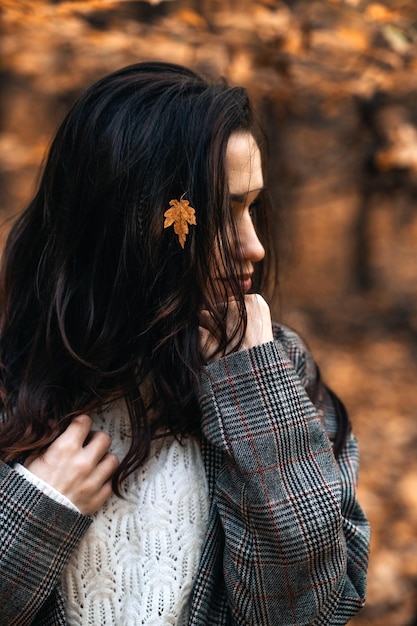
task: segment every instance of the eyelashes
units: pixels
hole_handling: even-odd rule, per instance
[[[232,214],[234,214],[235,218],[238,219],[247,209],[252,220],[254,218],[257,211],[261,206],[262,202],[261,197],[258,195],[248,206],[244,199],[240,201],[232,201],[230,206]]]
[[[249,213],[251,217],[252,218],[253,218],[255,214],[257,209],[261,206],[261,200],[259,199],[255,199],[249,206]]]

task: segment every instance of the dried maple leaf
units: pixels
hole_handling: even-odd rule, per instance
[[[178,236],[181,247],[184,248],[186,237],[189,231],[188,225],[196,225],[195,210],[189,205],[189,201],[184,199],[181,197],[179,201],[174,199],[169,202],[171,208],[164,212],[165,219],[164,224],[164,228],[167,228],[174,224],[174,231]]]

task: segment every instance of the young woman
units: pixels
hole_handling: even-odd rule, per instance
[[[52,145],[36,196],[14,225],[5,249],[0,280],[1,296],[0,341],[2,420],[0,435],[0,624],[15,625],[215,625],[287,626],[344,624],[363,606],[370,528],[354,496],[359,455],[342,404],[324,387],[308,350],[295,333],[271,320],[268,304],[259,294],[270,281],[274,258],[260,153],[262,142],[245,90],[221,82],[212,84],[185,68],[165,63],[143,63],[124,68],[98,81],[83,94],[64,120]]]

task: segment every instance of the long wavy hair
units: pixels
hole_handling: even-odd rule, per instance
[[[210,295],[215,291],[210,276],[227,274],[240,314],[234,333],[241,338],[246,326],[244,301],[233,252],[238,244],[231,214],[225,167],[226,146],[231,133],[240,130],[252,132],[261,148],[261,135],[245,89],[228,85],[225,81],[211,82],[183,67],[172,64],[151,62],[132,65],[110,74],[92,85],[75,103],[61,125],[49,151],[37,193],[12,228],[5,247],[0,278],[0,369],[1,399],[7,419],[0,432],[0,456],[6,461],[43,451],[76,415],[100,408],[121,396],[127,400],[132,432],[131,447],[114,477],[114,487],[146,458],[152,438],[160,428],[177,436],[198,432],[200,420],[195,387],[203,362],[199,345],[199,310],[208,310],[219,338],[219,352],[224,354],[228,340],[223,313]],[[197,226],[191,228],[183,250],[172,228],[163,230],[164,214],[171,200],[184,196],[196,210]],[[258,233],[268,251],[267,262],[258,266],[255,288],[260,292],[269,283],[276,259],[266,203],[263,198],[256,214]]]

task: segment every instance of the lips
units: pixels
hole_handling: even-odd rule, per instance
[[[240,287],[243,293],[247,293],[251,290],[252,286],[252,273],[246,273],[237,277]],[[223,287],[219,287],[220,301],[224,301],[224,288],[233,295],[232,289],[227,287],[230,283],[230,279],[224,277],[220,277],[216,279]]]
[[[246,293],[251,289],[252,285],[252,278],[251,274],[244,274],[246,275],[242,275],[239,279],[241,286],[243,292]]]

